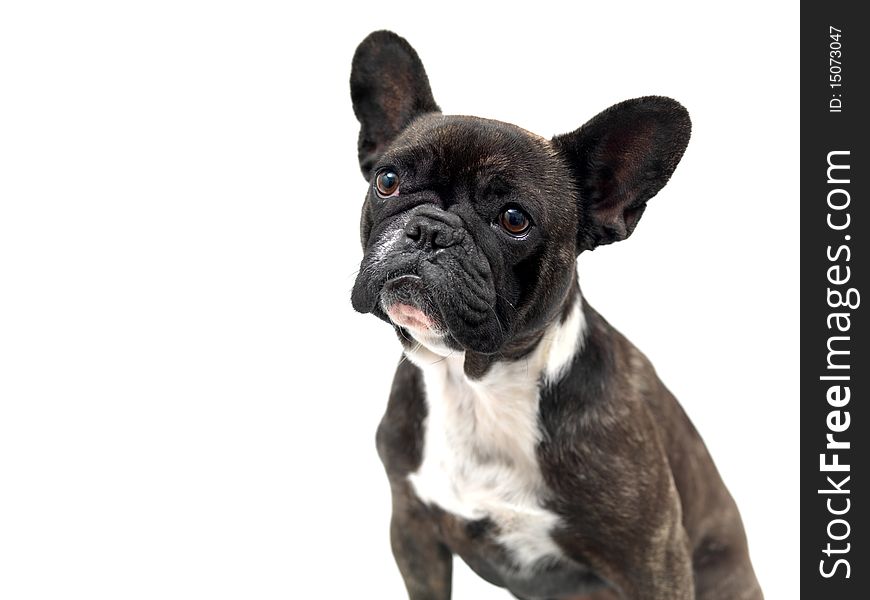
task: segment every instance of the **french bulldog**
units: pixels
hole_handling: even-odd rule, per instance
[[[358,142],[359,165],[369,185],[362,208],[360,232],[364,255],[351,295],[354,309],[377,316],[393,326],[404,349],[375,441],[392,489],[391,547],[411,600],[445,600],[451,597],[452,556],[458,555],[480,576],[521,599],[752,600],[763,598],[750,561],[741,517],[697,431],[645,356],[585,301],[577,281],[576,262],[579,253],[629,237],[648,204],[671,177],[689,142],[691,123],[687,111],[671,98],[652,96],[624,101],[603,111],[577,130],[548,140],[512,124],[481,118],[441,114],[421,61],[406,40],[389,31],[377,31],[361,42],[353,58],[350,85],[354,112],[361,126]]]

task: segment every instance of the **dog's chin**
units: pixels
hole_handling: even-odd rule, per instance
[[[462,348],[454,341],[450,335],[431,328],[421,327],[414,324],[399,324],[388,311],[388,316],[397,326],[401,328],[400,335],[405,347],[405,352],[410,355],[423,357],[426,351],[439,357],[444,357],[464,352]]]
[[[479,305],[476,314],[461,304],[469,301],[470,289],[446,289],[439,278],[425,277],[415,274],[404,274],[387,280],[378,287],[377,279],[358,277],[352,296],[354,308],[360,312],[371,313],[394,325],[407,351],[421,345],[441,357],[460,352],[469,351],[485,354],[490,354],[498,351],[505,339],[504,333],[493,309],[486,310],[481,318]],[[487,302],[471,297],[470,302],[488,306]]]
[[[454,332],[449,326],[450,319],[433,297],[422,278],[416,275],[405,275],[388,280],[384,285],[379,296],[378,306],[383,316],[397,328],[399,336],[408,353],[424,354],[428,351],[438,357],[444,357],[467,351],[478,351],[478,345],[486,340],[484,336],[462,335],[460,331]]]
[[[406,275],[386,281],[381,291],[379,305],[389,321],[400,329],[400,337],[411,352],[420,346],[444,357],[456,349],[449,346],[449,334],[443,324],[437,309],[427,293],[420,277],[415,275]]]
[[[396,326],[400,340],[405,347],[406,354],[413,358],[418,358],[424,361],[428,359],[436,359],[463,354],[467,350],[475,349],[459,343],[454,335],[442,324],[440,318],[432,315],[420,307],[402,302],[395,302],[388,305],[382,304],[381,308],[390,322]]]

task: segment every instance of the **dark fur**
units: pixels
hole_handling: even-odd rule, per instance
[[[449,346],[465,352],[465,373],[479,379],[496,361],[517,360],[535,348],[548,324],[563,318],[580,292],[574,273],[577,253],[630,236],[650,199],[666,184],[687,146],[691,128],[687,111],[675,101],[657,96],[630,100],[609,108],[576,131],[546,141],[510,124],[471,117],[441,116],[419,57],[405,40],[389,32],[375,32],[363,41],[354,55],[351,88],[354,110],[360,122],[359,160],[368,181],[384,166],[401,172],[401,194],[385,201],[370,189],[362,210],[361,234],[365,255],[352,297],[354,307],[389,321],[380,303],[395,297],[424,308],[447,333]],[[400,362],[376,441],[394,495],[391,537],[394,554],[412,600],[450,598],[452,555],[458,554],[481,576],[523,598],[760,599],[739,514],[698,433],[644,356],[584,302],[587,327],[585,342],[563,379],[540,391],[539,424],[544,436],[536,452],[550,494],[547,508],[560,516],[563,526],[552,534],[566,558],[527,577],[516,576],[487,519],[469,522],[418,500],[406,477],[421,464],[427,408],[420,370],[408,361]],[[513,203],[524,207],[535,223],[524,240],[512,239],[494,225],[500,210]],[[387,256],[375,258],[375,243],[389,235],[398,236],[399,246]],[[407,333],[396,327],[400,340],[408,347]]]

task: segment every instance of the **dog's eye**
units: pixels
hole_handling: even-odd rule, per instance
[[[499,215],[499,223],[503,229],[512,235],[519,236],[527,232],[531,225],[529,217],[520,209],[516,207],[508,207]]]
[[[378,173],[375,182],[376,190],[379,196],[383,198],[389,197],[397,194],[399,186],[399,176],[392,170],[387,169]]]

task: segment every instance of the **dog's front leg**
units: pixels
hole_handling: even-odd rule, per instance
[[[756,578],[746,549],[745,540],[740,540],[732,547],[711,543],[705,544],[695,552],[696,600],[763,600],[763,595]]]
[[[633,581],[636,589],[626,597],[638,600],[695,600],[695,590],[691,559],[685,533],[682,526],[678,524],[671,541],[658,548],[651,548],[650,562],[640,567],[640,576]]]
[[[618,566],[618,575],[614,577],[626,600],[695,600],[695,591],[691,557],[686,533],[678,519],[660,527],[657,538],[635,544],[634,552],[626,551],[624,564]]]
[[[662,486],[650,486],[649,490],[661,490],[664,486],[665,493],[637,495],[632,499],[619,493],[632,488],[616,485],[598,488],[596,493],[576,505],[584,507],[566,520],[566,528],[556,539],[570,558],[589,565],[623,600],[695,600],[695,587],[691,551],[687,533],[682,523],[681,507],[674,487],[664,481]],[[621,519],[613,520],[614,507],[619,507]],[[658,475],[670,477],[666,471],[660,471]]]
[[[393,507],[390,530],[390,537],[393,554],[404,580],[410,600],[449,600],[451,595],[452,571],[452,553],[441,541],[435,524],[424,505],[415,496],[406,480],[391,482],[393,501]]]

